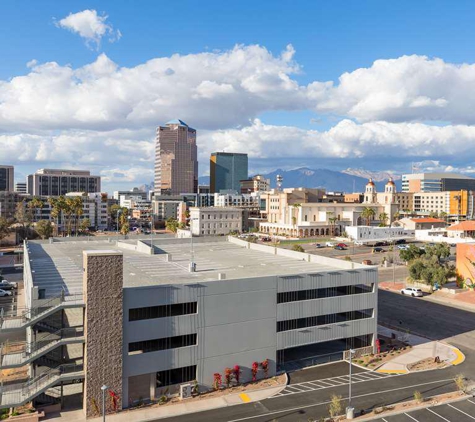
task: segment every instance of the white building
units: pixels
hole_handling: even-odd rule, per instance
[[[391,242],[395,240],[412,238],[416,235],[414,230],[407,230],[402,227],[384,227],[362,226],[347,226],[345,230],[349,238],[355,241],[362,242],[385,241],[389,241]]]
[[[214,193],[214,207],[258,207],[260,198],[256,193],[252,194],[222,193]]]
[[[190,209],[191,229],[194,236],[208,236],[227,235],[231,232],[242,232],[242,218],[243,210],[238,208],[208,207],[191,207]]]

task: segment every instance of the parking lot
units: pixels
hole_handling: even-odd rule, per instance
[[[385,416],[378,419],[374,419],[374,421],[385,422],[432,422],[436,421],[457,422],[473,422],[475,419],[475,401],[474,397],[469,399],[449,404],[443,404],[419,410],[406,412],[393,416]]]

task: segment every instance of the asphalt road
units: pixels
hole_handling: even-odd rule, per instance
[[[353,384],[353,397],[352,404],[357,409],[371,410],[372,408],[412,399],[415,390],[419,391],[426,397],[456,390],[452,379],[460,373],[471,379],[475,379],[475,313],[433,303],[426,299],[404,297],[395,293],[380,291],[379,302],[379,317],[381,321],[435,339],[444,339],[457,346],[465,353],[467,360],[460,365],[442,370],[417,373],[405,375],[381,377]],[[257,402],[169,418],[173,422],[220,422],[224,421],[231,422],[251,421],[260,422],[287,422],[317,420],[323,416],[328,416],[328,403],[332,394],[342,395],[344,401],[343,406],[347,406],[348,383],[336,384],[330,379],[323,383],[318,380],[346,376],[348,369],[347,363],[339,363],[320,366],[296,372],[290,374],[290,394],[285,394]],[[308,389],[301,386],[318,384],[322,388]],[[363,372],[358,368],[354,368],[356,377]],[[329,383],[327,388],[322,386]],[[313,384],[304,384],[313,381]]]

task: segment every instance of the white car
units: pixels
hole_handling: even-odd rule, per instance
[[[12,294],[12,292],[11,291],[1,290],[0,288],[0,297],[11,296]]]
[[[334,247],[336,244],[333,242],[326,242],[325,245],[327,247]]]
[[[0,283],[4,283],[9,285],[16,289],[17,287],[18,289],[18,283],[13,281],[9,281],[5,279],[4,279],[0,281]]]
[[[423,293],[421,289],[419,288],[409,287],[405,287],[407,288],[401,289],[401,294],[404,295],[409,295],[413,297],[422,297],[423,295]]]
[[[400,250],[408,250],[409,248],[409,246],[407,245],[397,245],[397,248]]]

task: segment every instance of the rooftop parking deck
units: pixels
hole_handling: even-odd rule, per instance
[[[57,296],[63,289],[67,295],[82,292],[83,260],[83,251],[92,250],[117,250],[123,252],[124,262],[124,288],[161,284],[206,282],[219,279],[219,273],[224,274],[226,279],[237,279],[277,275],[282,276],[298,274],[345,270],[351,264],[335,259],[321,257],[325,262],[309,262],[306,255],[279,249],[279,255],[274,254],[274,248],[260,246],[259,250],[246,248],[246,243],[241,241],[231,242],[223,238],[199,238],[194,241],[193,252],[196,272],[190,273],[188,269],[191,257],[191,246],[190,239],[172,239],[154,240],[155,255],[153,255],[133,250],[138,240],[131,240],[120,243],[104,240],[76,241],[72,240],[50,243],[30,241],[28,247],[34,285],[45,290],[46,297]],[[166,261],[167,254],[171,255],[171,261]],[[150,246],[150,239],[143,241]],[[313,255],[312,259],[320,259]]]

